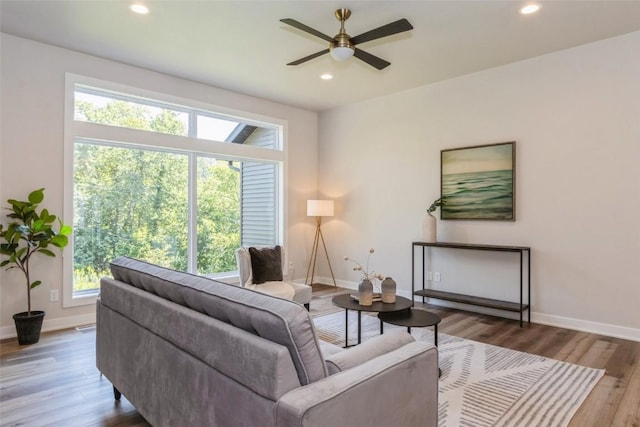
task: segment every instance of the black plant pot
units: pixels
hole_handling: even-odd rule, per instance
[[[30,315],[26,312],[14,314],[13,317],[15,323],[19,344],[22,345],[34,344],[39,341],[43,320],[45,315],[45,311],[31,311]]]

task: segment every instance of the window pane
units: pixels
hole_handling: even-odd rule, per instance
[[[242,246],[272,245],[277,243],[277,178],[277,169],[276,164],[256,162],[243,162],[241,168],[241,177],[242,209],[241,213],[242,233]]]
[[[208,116],[198,115],[197,118],[197,138],[208,140],[223,142],[233,142],[227,140],[232,133],[239,125],[239,123]]]
[[[122,100],[111,97],[75,91],[75,105],[74,120],[102,124],[175,135],[188,136],[188,113],[152,105],[126,100]]]
[[[212,274],[237,270],[236,264],[235,251],[240,245],[240,170],[238,163],[218,160],[211,158],[199,157],[197,163],[197,212],[197,271],[201,274]]]
[[[209,140],[254,146],[273,149],[279,149],[278,142],[278,134],[275,128],[264,127],[260,127],[239,122],[199,114],[197,117],[197,138]]]
[[[85,141],[76,141],[74,155],[74,291],[99,287],[99,278],[109,274],[109,262],[117,256],[129,256],[183,271],[187,269],[187,196],[188,162],[187,155],[98,145]]]

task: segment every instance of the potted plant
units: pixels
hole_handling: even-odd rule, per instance
[[[0,223],[0,237],[3,241],[0,245],[0,254],[8,257],[0,263],[0,267],[9,266],[5,270],[18,269],[24,274],[27,296],[27,311],[13,315],[19,342],[20,345],[38,343],[45,311],[33,311],[31,307],[31,290],[41,284],[40,280],[31,281],[30,263],[32,256],[38,253],[52,257],[56,256],[50,247],[64,248],[68,243],[68,236],[71,232],[71,227],[63,224],[61,220],[55,215],[50,214],[47,209],[38,210],[39,204],[44,200],[44,187],[30,193],[27,201],[8,200],[10,213],[6,216],[12,220],[5,227]],[[60,229],[56,232],[52,227],[57,220]]]

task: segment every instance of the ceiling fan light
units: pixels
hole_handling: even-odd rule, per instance
[[[354,49],[350,47],[344,47],[336,46],[338,47],[333,47],[331,50],[331,55],[335,60],[340,61],[344,61],[350,58],[354,55]]]
[[[532,3],[533,4],[528,4],[523,7],[520,9],[520,13],[524,15],[532,14],[536,12],[541,8],[538,4]]]
[[[149,8],[145,5],[141,3],[132,3],[129,8],[133,12],[139,14],[145,15],[149,13]]]

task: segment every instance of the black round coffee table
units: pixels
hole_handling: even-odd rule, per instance
[[[409,333],[411,332],[411,327],[425,327],[434,326],[434,345],[438,346],[438,325],[441,321],[441,318],[436,314],[423,310],[411,308],[407,310],[395,312],[380,312],[377,317],[383,322],[399,326],[406,326]]]
[[[380,301],[373,302],[371,306],[362,306],[348,294],[344,294],[333,297],[332,301],[334,305],[345,309],[345,346],[348,346],[348,313],[350,309],[358,312],[358,344],[361,344],[361,313],[364,312],[390,313],[408,310],[412,305],[412,301],[404,297],[396,296],[396,303],[384,303]]]

